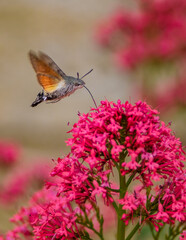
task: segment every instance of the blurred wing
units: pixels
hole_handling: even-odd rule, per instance
[[[61,80],[62,76],[58,75],[60,74],[48,64],[41,59],[32,51],[30,51],[29,54],[30,60],[33,67],[36,72],[37,73],[41,73],[50,75],[54,76],[60,80]]]
[[[59,72],[59,67],[55,64],[53,60],[51,59],[46,55],[42,53],[43,54],[40,53],[39,57],[32,51],[30,51],[29,54],[30,60],[33,67],[37,75],[38,81],[45,91],[50,92],[54,91],[61,87],[65,86],[65,80],[63,77]]]
[[[59,80],[55,77],[50,75],[38,73],[37,76],[38,80],[40,84],[46,92],[50,92],[49,93],[57,90],[57,89],[65,87],[65,80],[61,80],[59,83]]]
[[[50,67],[56,72],[63,77],[67,76],[66,75],[58,66],[49,56],[44,53],[40,51],[39,52],[39,57],[44,63]]]

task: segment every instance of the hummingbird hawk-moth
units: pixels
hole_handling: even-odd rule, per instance
[[[49,103],[54,103],[59,101],[63,98],[70,95],[76,91],[76,90],[84,87],[87,89],[91,96],[93,100],[96,107],[97,107],[96,103],[91,93],[87,87],[85,86],[85,82],[81,79],[83,78],[90,73],[94,69],[92,69],[82,77],[80,79],[79,77],[79,73],[77,73],[77,78],[71,76],[67,76],[58,66],[49,56],[42,52],[38,52],[38,56],[35,52],[31,51],[29,53],[30,60],[33,67],[36,73],[39,84],[42,86],[43,90],[39,92],[35,100],[31,105],[33,107],[37,106],[39,104],[44,101],[48,102]]]

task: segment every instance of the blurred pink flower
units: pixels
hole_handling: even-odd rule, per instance
[[[186,238],[186,230],[184,230],[180,237],[180,240],[185,240]]]
[[[156,97],[153,101],[155,105],[158,105],[161,111],[168,111],[171,107],[171,109],[177,107],[175,108],[186,106],[186,96],[185,92],[186,86],[186,80],[185,76],[174,81],[174,83],[172,84],[167,85],[167,84],[163,86],[162,83],[158,90],[156,94]]]
[[[16,162],[17,162],[20,155],[21,148],[19,148],[21,147],[17,145],[19,144],[15,144],[15,143],[2,140],[0,140],[0,164],[3,165],[11,165]]]
[[[117,11],[107,20],[101,24],[96,33],[96,40],[103,46],[109,46],[115,53],[117,63],[122,67],[134,68],[149,62],[159,62],[180,60],[184,58],[186,54],[186,45],[185,41],[186,35],[186,2],[183,0],[163,0],[159,1],[139,0],[139,8],[134,12],[130,12],[121,8]]]
[[[9,175],[5,178],[1,184],[0,197],[0,203],[3,204],[7,205],[11,204],[19,199],[25,195],[29,188],[30,190],[34,184],[35,188],[37,184],[38,188],[39,187],[44,185],[44,182],[49,179],[49,168],[45,166],[47,165],[44,163],[38,163],[32,165],[28,167],[24,167],[20,170],[15,169],[9,173]]]

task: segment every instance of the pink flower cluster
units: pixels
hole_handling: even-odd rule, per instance
[[[186,210],[185,212],[186,206],[186,172],[180,172],[175,176],[164,181],[163,185],[155,186],[150,193],[151,194],[147,193],[148,189],[143,185],[135,189],[133,193],[127,193],[123,199],[119,200],[119,203],[123,206],[122,208],[126,211],[123,215],[122,218],[126,225],[132,219],[140,217],[142,222],[149,221],[155,228],[158,232],[160,227],[165,223],[174,225],[176,222],[180,222],[185,223],[186,219]]]
[[[8,240],[31,239],[60,239],[65,240],[78,239],[82,239],[89,235],[87,231],[90,227],[86,226],[87,218],[89,218],[88,226],[94,224],[98,227],[97,218],[99,214],[96,204],[87,199],[85,203],[79,205],[75,205],[73,201],[66,198],[64,193],[59,197],[53,189],[48,189],[44,188],[44,189],[36,193],[32,198],[30,202],[30,207],[23,208],[10,220],[17,226],[11,231],[9,231],[4,239]],[[94,209],[95,213],[92,213]]]
[[[67,141],[67,144],[71,146],[71,151],[73,155],[89,164],[90,168],[97,172],[99,174],[105,166],[112,171],[112,167],[121,160],[120,154],[124,151],[130,158],[123,162],[121,171],[123,175],[135,172],[137,178],[143,181],[146,186],[150,186],[153,185],[152,180],[158,181],[162,178],[172,177],[183,165],[184,156],[180,140],[175,137],[171,132],[171,129],[167,127],[164,123],[160,121],[157,110],[152,110],[147,104],[140,101],[133,105],[127,102],[123,105],[119,100],[117,104],[103,100],[99,110],[95,111],[94,110],[87,114],[80,116],[78,123],[74,125],[71,131],[73,137]]]
[[[17,214],[10,220],[18,225],[13,230],[7,233],[6,239],[9,240],[18,239],[22,239],[21,236],[27,239],[36,239],[32,237],[34,236],[38,239],[60,239],[64,240],[69,239],[76,239],[76,228],[77,230],[76,221],[76,210],[73,210],[66,200],[65,198],[56,198],[56,194],[54,192],[44,189],[43,190],[35,194],[32,198],[30,203],[31,207],[27,208],[21,208],[18,214]]]
[[[6,166],[11,165],[16,162],[17,162],[20,154],[20,147],[16,144],[15,143],[1,140],[0,143],[0,164]]]
[[[173,223],[176,221],[185,222],[186,218],[185,213],[186,199],[185,184],[185,174],[183,170],[184,153],[182,149],[181,142],[172,134],[171,129],[159,120],[158,112],[150,108],[147,104],[140,101],[133,105],[127,102],[122,104],[120,100],[116,103],[106,101],[101,101],[101,105],[95,109],[91,109],[89,113],[80,115],[79,120],[73,127],[71,131],[72,138],[68,139],[67,143],[71,148],[71,153],[62,159],[58,159],[56,166],[52,171],[51,174],[56,180],[52,182],[48,182],[45,189],[33,197],[29,207],[21,210],[13,219],[17,226],[14,230],[8,233],[8,236],[13,236],[16,240],[20,235],[24,237],[33,234],[33,239],[74,239],[82,239],[89,236],[89,230],[101,236],[102,233],[103,220],[99,210],[98,197],[99,195],[105,204],[111,207],[111,203],[117,209],[118,201],[122,206],[123,210],[122,219],[126,224],[132,219],[140,216],[142,222],[151,221],[156,229],[165,223]],[[110,179],[114,167],[116,167],[121,177],[126,178],[126,188],[124,196],[119,199],[120,188],[113,183]],[[132,180],[141,181],[141,186],[132,193],[126,190]],[[155,188],[154,182],[158,182],[159,186]]]
[[[185,240],[186,238],[186,231],[185,229],[181,235],[180,240]]]
[[[96,174],[93,168],[89,169],[89,168],[80,163],[77,157],[69,155],[62,159],[58,159],[58,163],[51,173],[52,176],[56,176],[60,177],[60,181],[57,183],[48,183],[47,186],[49,187],[52,185],[56,187],[58,196],[61,194],[70,201],[74,201],[80,205],[88,200],[95,202],[96,200],[95,195],[102,195],[104,199],[108,201],[112,201],[112,198],[109,198],[108,191],[104,188],[109,185],[107,177],[106,177],[109,171],[104,171]]]
[[[32,165],[28,167],[22,167],[21,171],[20,168],[18,171],[18,167],[12,170],[9,173],[0,184],[0,204],[7,205],[9,205],[17,201],[26,194],[31,187],[32,186],[39,187],[43,186],[45,180],[49,179],[49,168],[46,167],[46,164],[41,163],[37,163]]]
[[[119,65],[123,67],[133,68],[151,62],[151,63],[156,62],[157,63],[167,61],[184,60],[186,53],[186,4],[185,0],[155,0],[151,1],[147,0],[139,0],[139,8],[134,12],[130,12],[123,9],[117,11],[107,20],[100,25],[96,34],[96,38],[99,43],[104,46],[110,46],[116,53],[116,59]]]

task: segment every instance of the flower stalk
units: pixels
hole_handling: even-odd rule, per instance
[[[126,184],[126,178],[124,174],[124,177],[121,173],[122,165],[124,161],[125,163],[125,159],[127,155],[127,151],[120,153],[119,170],[118,169],[119,179],[119,188],[120,190],[119,195],[119,199],[123,199],[125,195],[127,189]],[[122,216],[125,212],[126,211],[122,209],[122,205],[119,205],[117,214],[118,218],[117,233],[117,240],[124,240],[125,238],[125,223],[121,220],[122,218]]]
[[[124,240],[125,238],[125,223],[121,220],[122,216],[125,212],[122,208],[122,205],[119,205],[118,210],[118,214],[117,212],[118,218],[117,234],[117,240]],[[125,176],[122,176],[120,173],[119,179],[120,177],[119,183],[120,181],[120,199],[124,198],[125,192]]]

